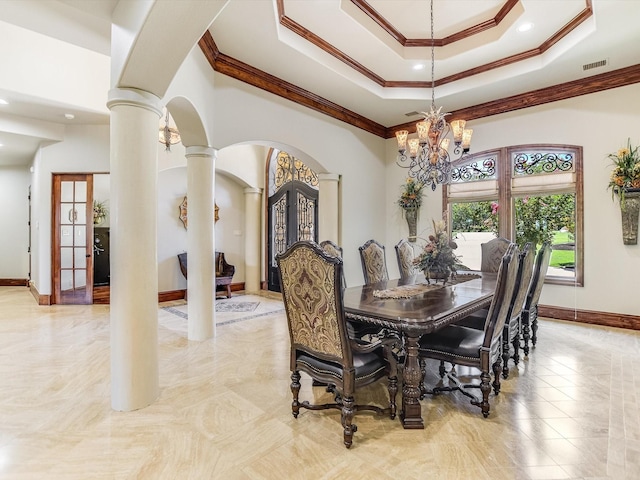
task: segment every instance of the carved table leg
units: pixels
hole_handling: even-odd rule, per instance
[[[415,337],[406,335],[406,352],[407,354],[404,367],[402,397],[402,408],[401,419],[405,429],[424,429],[424,423],[421,414],[420,395],[421,393],[420,384],[422,380],[422,374],[418,359],[418,343],[419,337]]]

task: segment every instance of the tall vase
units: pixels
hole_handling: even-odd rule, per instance
[[[622,222],[623,243],[626,245],[636,245],[638,238],[638,226],[640,211],[640,189],[629,189],[625,191],[624,200],[620,203]]]
[[[409,230],[409,234],[408,239],[409,242],[415,242],[417,235],[417,226],[418,208],[409,208],[404,210]]]

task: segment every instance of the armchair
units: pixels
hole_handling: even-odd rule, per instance
[[[380,414],[388,414],[392,420],[396,413],[397,375],[395,363],[389,349],[380,342],[363,344],[349,338],[344,313],[342,290],[340,286],[342,271],[342,260],[325,252],[314,242],[298,241],[283,253],[276,256],[290,337],[290,356],[292,403],[292,415],[297,418],[301,408],[316,410],[335,408],[341,410],[344,446],[350,448],[357,428],[353,421],[354,414],[362,410],[370,410]],[[319,383],[331,386],[336,395],[335,403],[317,404],[299,401],[301,370]],[[354,394],[359,388],[377,381],[388,376],[389,405],[386,409],[373,405],[355,405]]]

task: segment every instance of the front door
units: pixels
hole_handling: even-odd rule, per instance
[[[52,284],[53,304],[93,304],[93,265],[92,261],[93,233],[93,209],[92,205],[93,189],[93,174],[54,174],[53,179]]]

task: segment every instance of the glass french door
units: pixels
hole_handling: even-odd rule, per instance
[[[93,174],[53,174],[53,216],[52,249],[53,303],[60,304],[91,304],[93,300],[93,264],[92,260],[93,216],[92,200],[93,194]]]

